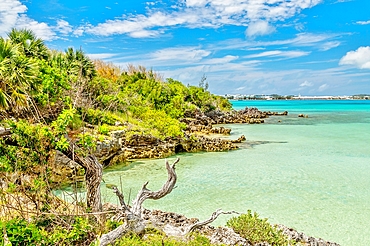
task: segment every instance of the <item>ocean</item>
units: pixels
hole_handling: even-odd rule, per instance
[[[240,212],[255,211],[262,217],[275,224],[284,224],[308,235],[350,246],[370,245],[370,101],[360,100],[305,100],[299,101],[283,100],[279,101],[231,101],[234,108],[256,107],[263,111],[289,111],[288,116],[273,116],[265,120],[264,124],[249,125],[245,124],[226,125],[233,130],[228,138],[235,139],[244,134],[247,140],[238,150],[213,153],[187,153],[167,158],[171,161],[180,156],[180,161],[177,165],[178,180],[176,188],[165,198],[154,201],[145,200],[144,207],[151,209],[157,209],[179,213],[191,217],[206,219],[217,209],[221,208],[225,211],[234,210]],[[119,204],[112,191],[106,188],[104,184],[115,184],[121,187],[127,199],[132,200],[144,182],[149,181],[148,189],[157,190],[162,186],[167,177],[164,159],[134,161],[128,166],[116,166],[106,170],[103,177],[105,182],[102,186],[104,200]],[[221,215],[214,225],[224,225],[230,217]],[[306,114],[309,118],[300,118],[297,114]]]

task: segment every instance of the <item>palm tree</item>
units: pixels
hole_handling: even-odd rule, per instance
[[[83,51],[79,50],[75,50],[70,47],[65,52],[65,58],[68,76],[71,83],[72,89],[76,95],[73,95],[74,101],[73,106],[76,106],[76,104],[85,104],[85,99],[88,99],[88,95],[84,95],[86,91],[88,82],[90,82],[96,75],[96,70],[93,62],[85,55]]]
[[[82,50],[76,50],[76,52],[73,48],[69,47],[65,52],[65,57],[69,74],[70,75],[72,75],[77,76],[79,80],[83,79],[85,80],[89,80],[93,79],[96,75],[95,65],[93,63],[84,53]]]
[[[0,38],[0,108],[5,109],[9,109],[11,105],[11,110],[22,108],[27,105],[27,92],[32,82],[36,80],[38,72],[38,67],[36,62],[32,59],[27,57],[22,54],[22,49],[19,44],[15,44],[9,39]]]
[[[32,31],[28,29],[24,29],[18,30],[13,28],[9,34],[8,35],[9,39],[11,40],[13,44],[17,44],[19,45],[22,52],[25,56],[31,58],[48,59],[50,54],[48,49],[44,43],[42,39],[36,37],[35,33]]]

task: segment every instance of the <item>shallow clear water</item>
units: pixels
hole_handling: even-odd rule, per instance
[[[178,179],[177,188],[165,198],[155,201],[145,201],[144,206],[151,209],[159,209],[180,213],[189,217],[208,218],[212,212],[219,208],[244,212],[250,209],[269,219],[273,223],[281,223],[310,235],[339,243],[343,245],[370,245],[370,101],[233,101],[234,109],[255,106],[261,110],[280,111],[288,110],[290,115],[270,117],[265,124],[255,125],[227,125],[233,130],[230,138],[235,139],[243,133],[248,140],[237,151],[211,153],[179,154],[180,160],[177,166]],[[104,176],[105,184],[121,184],[126,197],[132,200],[145,181],[150,181],[148,188],[155,190],[161,187],[167,176],[164,165],[164,160],[145,160],[131,163],[129,167],[115,167],[105,171]],[[105,201],[117,202],[116,196],[102,184]],[[215,225],[224,225],[229,216],[220,216]],[[297,118],[298,113],[308,114],[309,118]],[[170,161],[176,158],[171,156]]]

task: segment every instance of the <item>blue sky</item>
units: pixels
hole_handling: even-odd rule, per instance
[[[210,91],[217,94],[243,94],[320,95],[350,95],[370,92],[370,0],[364,0],[164,0],[160,1],[122,0],[107,0],[103,1],[91,0],[0,0],[0,36],[4,37],[13,28],[29,28],[46,41],[49,48],[63,50],[69,47],[80,48],[92,58],[112,62],[125,69],[128,64],[143,65],[160,73],[166,78],[170,77],[181,81],[185,84],[197,85],[204,74],[207,78]]]

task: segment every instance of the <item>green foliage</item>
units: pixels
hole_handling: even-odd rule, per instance
[[[8,160],[3,163],[8,163],[7,167],[8,171],[22,170],[26,170],[35,166],[42,164],[46,164],[51,154],[51,145],[53,141],[53,134],[47,126],[39,124],[35,125],[31,125],[26,121],[22,120],[18,122],[8,121],[13,133],[12,136],[12,140],[16,142],[18,146],[6,145],[4,141],[0,142],[0,154]],[[10,168],[9,163],[11,166]]]
[[[189,240],[187,241],[176,240],[175,238],[168,237],[162,233],[156,230],[147,229],[146,234],[145,232],[145,237],[141,237],[135,234],[128,235],[124,237],[115,244],[117,246],[160,246],[164,245],[169,246],[190,246],[211,245],[210,240],[205,237],[199,234],[193,234]]]
[[[90,226],[88,219],[80,217],[75,217],[68,229],[60,226],[56,226],[52,224],[52,220],[48,221],[37,220],[33,222],[29,222],[23,219],[18,218],[7,221],[0,221],[0,235],[2,246],[4,243],[4,233],[5,231],[9,240],[12,245],[26,246],[31,245],[88,245],[87,242],[91,242],[93,238],[93,229],[91,224]]]
[[[43,234],[48,238],[47,245],[72,245],[81,244],[87,241],[91,241],[91,238],[93,233],[93,229],[87,218],[75,217],[75,221],[71,224],[70,230],[62,227],[56,227],[51,231]]]
[[[35,99],[43,106],[55,106],[56,103],[63,101],[64,96],[64,92],[70,88],[70,84],[68,82],[67,77],[67,73],[64,68],[58,67],[53,65],[53,61],[48,62],[44,60],[39,60],[40,71],[39,76],[40,83],[38,91],[35,95]]]
[[[246,214],[243,214],[237,217],[234,217],[227,221],[227,226],[232,228],[235,232],[239,234],[243,237],[247,239],[253,244],[261,242],[267,242],[271,245],[295,245],[295,241],[289,241],[285,235],[274,227],[269,223],[268,223],[267,219],[260,219],[258,214],[255,212],[252,214],[251,210],[248,210]]]
[[[120,121],[120,117],[118,115],[108,111],[109,112],[98,110],[100,109],[94,109],[90,108],[86,111],[85,116],[85,121],[91,124],[96,125],[105,124],[110,125],[114,125],[116,121]]]
[[[42,233],[36,225],[32,223],[28,223],[26,220],[20,219],[13,219],[9,221],[0,221],[0,228],[4,229],[0,231],[0,238],[2,238],[2,245],[4,245],[4,231],[6,231],[8,239],[12,245],[26,246],[29,245],[37,245],[44,244],[44,239]]]
[[[73,108],[69,108],[71,109],[65,109],[51,125],[53,127],[54,131],[54,132],[57,136],[61,136],[67,133],[67,127],[71,125],[74,119],[76,112],[77,111]]]
[[[185,125],[177,120],[172,118],[163,111],[159,110],[143,109],[139,114],[137,111],[138,117],[144,122],[141,124],[145,129],[149,129],[148,133],[156,137],[161,138],[168,136],[174,137],[178,137],[183,135],[182,131],[185,127]]]
[[[98,127],[98,131],[99,133],[104,135],[108,135],[109,131],[108,125],[107,124],[103,124],[99,126]]]
[[[77,144],[82,147],[90,153],[96,148],[97,136],[92,134],[88,132],[86,132],[78,134],[78,140]]]

